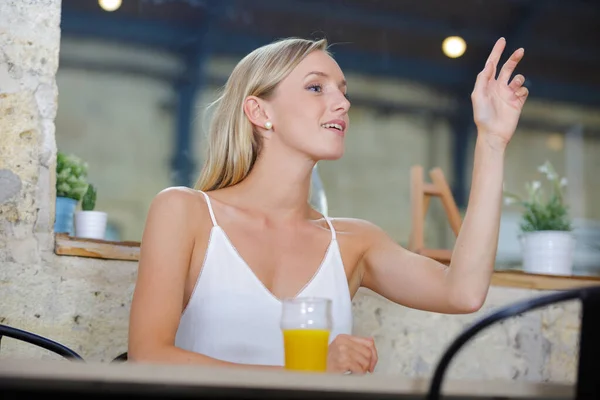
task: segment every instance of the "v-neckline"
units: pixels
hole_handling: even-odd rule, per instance
[[[236,255],[240,261],[260,287],[274,300],[281,304],[284,299],[278,297],[265,285],[246,261],[241,255],[223,228],[219,225],[213,225],[212,230],[216,229],[222,233],[226,242],[229,247]],[[311,277],[292,298],[297,298],[305,291],[306,291],[311,284],[319,275],[328,258],[335,241],[333,237],[332,237],[324,255],[316,271]]]

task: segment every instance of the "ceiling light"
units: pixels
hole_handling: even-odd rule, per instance
[[[466,50],[466,43],[462,37],[456,36],[450,36],[443,40],[442,49],[445,55],[450,58],[457,58],[463,55]]]
[[[98,0],[100,7],[106,11],[107,11],[111,12],[116,10],[121,7],[122,1],[122,0]]]

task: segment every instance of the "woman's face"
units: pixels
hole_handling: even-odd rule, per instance
[[[269,106],[269,117],[273,125],[273,132],[270,140],[279,142],[284,145],[306,155],[315,161],[323,159],[336,159],[342,157],[344,150],[344,137],[347,131],[349,123],[348,112],[350,104],[346,96],[346,81],[340,68],[333,58],[323,51],[314,51],[305,58],[277,87],[273,95],[267,102]]]

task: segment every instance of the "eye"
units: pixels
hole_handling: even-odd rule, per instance
[[[350,100],[350,95],[348,93],[344,93],[344,97],[348,100]]]
[[[308,86],[307,89],[313,91],[317,93],[321,93],[322,91],[322,86],[319,84],[312,84]]]

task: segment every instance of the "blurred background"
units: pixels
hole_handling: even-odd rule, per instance
[[[82,157],[89,165],[89,179],[98,189],[97,209],[108,212],[109,224],[107,239],[140,241],[150,201],[163,188],[176,185],[194,186],[203,160],[203,136],[209,120],[205,110],[238,61],[253,49],[282,37],[327,38],[334,55],[347,77],[352,105],[345,157],[337,161],[319,163],[318,171],[330,216],[364,218],[382,227],[398,242],[406,246],[410,231],[410,167],[418,164],[427,169],[442,167],[461,211],[467,206],[475,137],[470,96],[475,79],[496,40],[502,36],[508,40],[504,58],[521,46],[526,55],[517,70],[525,76],[530,93],[518,130],[507,151],[505,189],[525,195],[525,182],[543,179],[536,168],[549,160],[560,175],[568,178],[568,201],[578,237],[575,259],[576,272],[600,271],[600,131],[600,1],[508,0],[62,0],[60,67],[56,76],[59,90],[56,135],[58,150]],[[518,234],[520,209],[507,206],[503,211],[498,267],[516,265],[521,261]],[[441,205],[434,201],[426,220],[426,242],[429,247],[452,247],[454,239]]]

